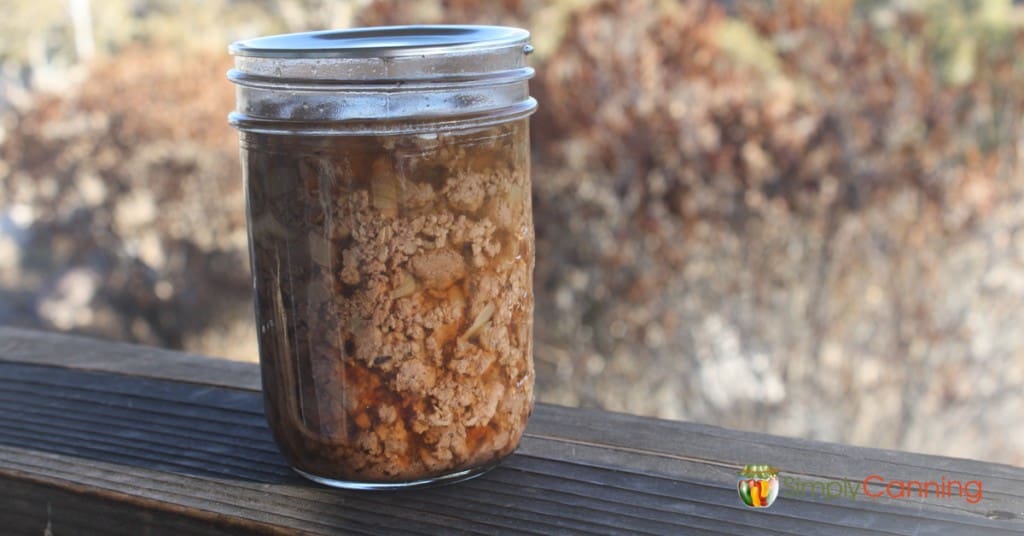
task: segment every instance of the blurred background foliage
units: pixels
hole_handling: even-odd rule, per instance
[[[533,121],[535,214],[538,240],[536,353],[540,399],[829,440],[1024,464],[1024,430],[1014,426],[1024,406],[1024,128],[1024,10],[1009,0],[774,0],[733,2],[648,0],[352,1],[272,0],[12,0],[0,24],[0,323],[80,333],[250,360],[256,359],[236,136],[224,122],[233,102],[226,43],[262,34],[359,25],[439,22],[509,24],[530,28],[536,47],[533,91],[542,105]]]

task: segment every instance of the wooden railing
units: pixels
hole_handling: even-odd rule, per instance
[[[264,422],[257,366],[158,349],[0,327],[0,534],[63,534],[386,533],[419,533],[828,534],[1024,534],[1024,469],[976,461],[840,445],[583,409],[538,405],[519,451],[496,469],[476,479],[449,486],[405,492],[345,492],[317,486],[293,474],[278,454]],[[738,470],[755,462],[779,466],[782,495],[767,509],[744,506],[737,494]],[[895,497],[895,482],[980,482],[977,496],[972,485],[964,494]]]

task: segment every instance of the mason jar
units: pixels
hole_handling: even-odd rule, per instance
[[[401,488],[469,478],[487,470],[516,449],[533,407],[532,335],[534,242],[532,221],[528,117],[537,107],[528,90],[528,31],[490,26],[406,26],[303,33],[258,38],[232,44],[235,66],[227,75],[237,88],[237,107],[228,119],[239,131],[266,417],[280,451],[298,473],[326,485],[365,489]]]

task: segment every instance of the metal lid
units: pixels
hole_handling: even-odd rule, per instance
[[[530,51],[528,31],[516,28],[492,26],[400,26],[312,32],[271,36],[236,42],[228,49],[235,57],[235,67],[227,75],[237,86],[237,107],[228,120],[243,130],[282,133],[320,134],[424,131],[438,128],[428,123],[441,121],[457,126],[507,121],[533,112],[537,104],[529,95],[527,82],[534,72],[524,61]]]
[[[493,26],[455,25],[425,25],[421,26],[393,26],[320,31],[269,36],[236,42],[229,47],[231,54],[238,56],[293,58],[379,58],[415,55],[446,54],[461,50],[478,51],[502,47],[527,45],[530,33],[520,28]]]

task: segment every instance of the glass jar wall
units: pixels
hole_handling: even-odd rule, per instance
[[[296,80],[294,72],[277,81],[256,59],[288,65],[286,36],[274,37],[278,46],[261,49],[250,42],[234,48],[245,67],[230,74],[239,87],[239,107],[231,121],[240,128],[257,322],[267,418],[279,448],[292,467],[305,476],[329,485],[359,488],[405,487],[469,477],[489,468],[516,449],[533,406],[532,322],[534,249],[530,191],[528,115],[536,105],[525,91],[525,31],[459,26],[506,38],[497,45],[480,46],[481,38],[466,37],[470,47],[459,60],[484,71],[475,75],[429,72],[428,100],[447,103],[425,116],[422,106],[397,106],[378,117],[365,117],[380,93],[415,92],[422,82],[408,65],[397,80]],[[311,113],[310,104],[329,102],[332,93],[357,94],[353,101],[366,104],[350,118],[335,105]],[[351,59],[351,38],[334,31],[341,57],[318,57],[316,65],[338,67]],[[364,67],[375,55],[392,54],[402,39],[373,48],[366,42],[352,61]],[[460,107],[458,95],[467,92],[491,96],[492,110],[470,98]],[[400,36],[445,34],[436,27],[408,27]],[[441,43],[432,54],[453,54]]]

